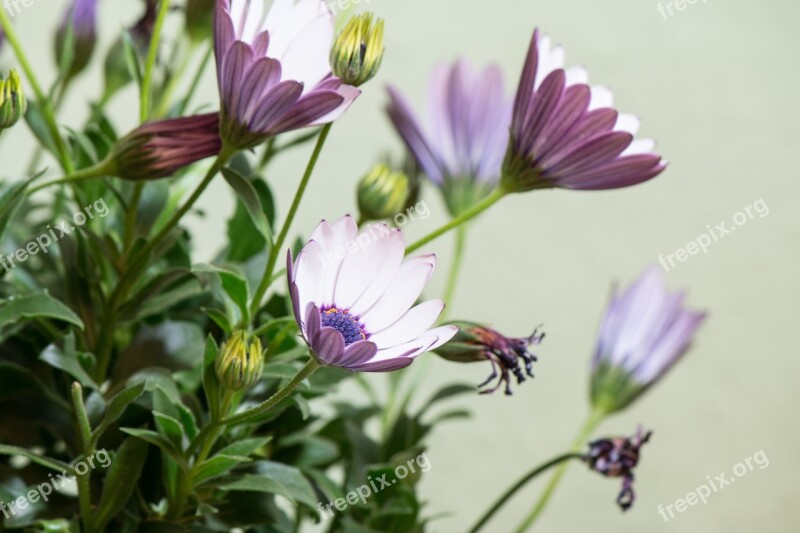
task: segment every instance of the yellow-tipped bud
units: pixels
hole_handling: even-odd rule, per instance
[[[24,116],[27,109],[27,102],[24,95],[20,79],[16,70],[12,69],[9,73],[7,80],[0,77],[0,130],[9,128],[15,124],[18,120]]]
[[[381,65],[384,53],[384,20],[376,19],[372,13],[365,13],[351,18],[337,39],[331,52],[331,65],[333,73],[345,83],[354,86],[362,85],[374,77],[377,73]]]
[[[215,364],[216,374],[221,384],[228,390],[232,392],[237,392],[248,388],[255,384],[261,377],[264,363],[262,346],[260,340],[256,336],[249,343],[247,335],[244,331],[236,331],[223,346]]]
[[[409,178],[405,173],[392,170],[387,164],[378,164],[358,183],[357,198],[362,220],[383,220],[394,216],[405,209],[409,197],[410,187]]]

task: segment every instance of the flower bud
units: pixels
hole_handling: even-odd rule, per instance
[[[620,437],[600,439],[589,443],[589,451],[583,459],[591,469],[607,477],[618,477],[623,479],[622,489],[616,501],[623,511],[628,510],[633,504],[635,497],[633,486],[634,475],[633,471],[640,459],[640,448],[650,439],[652,432],[643,432],[641,427],[633,437]]]
[[[200,42],[211,36],[213,25],[213,17],[215,0],[188,0],[186,6],[185,21],[187,33],[193,42]]]
[[[357,191],[357,198],[362,220],[383,220],[394,216],[406,208],[409,197],[409,179],[405,173],[393,171],[387,164],[378,164],[360,181]]]
[[[221,147],[221,141],[219,135],[219,113],[207,114],[152,122],[143,124],[121,139],[113,146],[110,157],[112,166],[111,174],[124,179],[136,181],[159,179],[171,176],[189,165],[201,160],[219,154]]]
[[[113,44],[109,50],[104,62],[104,79],[105,83],[104,96],[107,100],[120,89],[132,81],[132,77],[128,66],[123,39],[119,37]],[[144,14],[128,31],[133,47],[140,57],[145,57],[148,52],[157,13],[155,0],[147,0]]]
[[[72,41],[71,62],[66,73],[67,80],[83,71],[88,64],[94,51],[97,39],[96,28],[96,7],[97,0],[74,0],[67,10],[57,31],[55,45],[56,61],[59,65],[66,54],[67,38],[70,33]]]
[[[228,391],[237,392],[248,388],[255,384],[261,377],[263,368],[263,354],[261,342],[258,337],[254,337],[249,344],[245,331],[236,331],[223,346],[215,364],[216,373],[220,382]]]
[[[497,382],[493,388],[481,390],[481,394],[492,393],[505,383],[505,395],[511,395],[511,374],[515,375],[518,385],[526,380],[525,374],[533,378],[532,365],[539,359],[527,349],[532,345],[539,345],[546,335],[535,330],[531,336],[523,338],[509,338],[493,329],[470,322],[453,322],[460,330],[451,341],[436,349],[435,353],[447,360],[464,363],[489,360],[492,366],[492,372],[488,379],[478,386],[484,387],[497,378]],[[525,375],[520,364],[520,360],[524,363]]]
[[[18,120],[24,116],[27,108],[27,102],[24,95],[18,73],[12,69],[9,73],[7,80],[0,77],[0,130],[9,128],[15,124]]]
[[[330,58],[333,73],[345,83],[356,87],[364,84],[376,75],[381,65],[384,52],[383,40],[384,30],[384,22],[380,19],[375,20],[371,12],[352,17],[344,28],[334,44]]]

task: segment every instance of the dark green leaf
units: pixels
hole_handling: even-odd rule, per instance
[[[195,487],[205,482],[226,474],[239,464],[252,461],[250,458],[243,456],[233,456],[217,454],[215,456],[200,464],[194,474],[193,479]]]
[[[141,471],[147,457],[148,447],[145,441],[135,438],[128,438],[122,444],[115,455],[109,471],[104,482],[104,489],[94,517],[94,523],[98,531],[102,531],[110,520],[121,511],[133,493],[139,480]]]
[[[25,319],[44,317],[64,321],[83,329],[83,324],[80,318],[69,308],[61,302],[45,292],[19,296],[0,301],[0,328]]]

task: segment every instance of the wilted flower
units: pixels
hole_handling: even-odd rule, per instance
[[[600,439],[589,443],[589,451],[584,459],[591,469],[607,477],[617,477],[622,478],[622,489],[616,501],[623,511],[628,510],[633,504],[635,500],[635,494],[633,488],[634,475],[633,471],[640,459],[640,447],[650,440],[652,432],[643,433],[642,428],[638,428],[636,435],[630,438],[622,437]]]
[[[71,60],[66,76],[71,78],[80,73],[88,64],[93,54],[97,38],[96,30],[97,0],[73,0],[65,13],[57,31],[55,44],[56,62],[60,64],[66,53],[67,37],[70,31],[72,32],[73,49],[70,54]]]
[[[613,296],[601,325],[596,351],[592,363],[591,399],[594,406],[607,414],[625,408],[666,373],[687,351],[697,330],[706,317],[705,313],[690,311],[684,307],[684,292],[669,293],[661,270],[654,265],[622,294]]]
[[[588,73],[581,66],[563,70],[564,50],[559,46],[552,46],[548,36],[540,34],[537,29],[533,36],[516,97],[511,128],[511,140],[503,168],[503,187],[510,192],[556,187],[572,189],[610,189],[630,186],[655,177],[665,169],[665,163],[653,150],[656,144],[650,139],[634,140],[640,121],[633,115],[620,114],[612,108],[613,96],[608,88],[601,86],[588,87]]]
[[[214,5],[216,0],[188,0],[186,6],[186,29],[191,39],[196,42],[204,40],[211,35],[213,26]]]
[[[221,98],[221,137],[232,148],[250,148],[281,132],[329,123],[344,113],[361,91],[331,75],[329,61],[334,29],[333,16],[323,0],[276,0],[264,17],[264,0],[217,0],[215,16],[215,49],[218,81]]]
[[[113,169],[108,173],[125,179],[134,180],[150,180],[172,176],[181,169],[200,160],[217,155],[221,149],[221,141],[219,135],[219,114],[207,114],[145,123],[118,141],[112,149],[111,158]]]
[[[538,328],[529,337],[519,338],[506,337],[494,329],[470,322],[453,322],[460,330],[451,341],[436,349],[436,353],[445,359],[457,362],[491,361],[492,372],[488,379],[478,386],[483,388],[498,377],[495,387],[481,391],[482,394],[495,392],[501,385],[505,384],[505,395],[511,395],[511,374],[515,375],[518,385],[525,381],[525,373],[533,378],[532,365],[539,359],[528,350],[531,345],[540,345],[545,335],[538,332]],[[524,365],[524,375],[520,360]]]
[[[0,77],[0,131],[14,125],[18,120],[24,116],[27,109],[27,103],[19,76],[15,69],[11,69],[6,80]]]
[[[505,95],[502,75],[498,67],[491,65],[480,71],[475,70],[466,60],[460,60],[451,66],[443,65],[435,69],[429,84],[429,99],[427,113],[431,117],[427,128],[416,117],[406,99],[395,88],[389,87],[390,103],[386,110],[396,129],[423,172],[441,189],[451,214],[455,216],[466,210],[498,185],[504,153],[508,142],[508,131],[511,115],[511,102]]]
[[[410,195],[410,180],[404,172],[394,171],[386,164],[378,164],[359,182],[357,193],[358,206],[363,220],[383,220],[394,216],[405,209]]]
[[[242,331],[236,331],[223,346],[215,364],[215,371],[220,382],[228,391],[237,392],[250,387],[256,383],[261,377],[264,363],[262,347],[260,339],[256,337],[249,341],[246,333]]]
[[[132,79],[125,53],[125,45],[121,36],[114,43],[109,50],[104,63],[105,98],[108,98],[121,88],[128,84]],[[145,13],[128,31],[131,43],[140,56],[143,57],[147,55],[157,14],[156,9],[158,3],[154,0],[145,0]]]
[[[374,20],[373,13],[366,13],[352,17],[335,42],[330,57],[333,73],[345,83],[357,87],[374,78],[380,68],[384,52],[383,40],[384,32],[384,21],[380,19]]]
[[[287,267],[289,286],[296,322],[313,355],[323,364],[357,371],[376,372],[392,371],[408,366],[416,356],[440,346],[456,335],[457,327],[446,326],[430,329],[444,308],[442,300],[431,300],[412,307],[432,275],[436,261],[433,255],[415,257],[404,262],[405,244],[402,232],[384,224],[369,226],[360,232],[351,216],[345,216],[330,225],[326,220],[320,223],[293,263],[290,252]]]

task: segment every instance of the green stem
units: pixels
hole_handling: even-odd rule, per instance
[[[322,128],[315,147],[299,185],[285,222],[277,239],[273,244],[263,277],[251,303],[251,316],[255,319],[259,309],[261,301],[268,290],[274,269],[281,251],[308,184],[332,125],[328,123]]]
[[[165,19],[170,7],[171,0],[160,0],[159,9],[153,30],[148,53],[146,60],[140,96],[140,122],[145,123],[150,116],[151,94],[153,72],[157,56],[158,48]]]
[[[550,479],[542,494],[532,510],[515,531],[515,533],[521,533],[532,527],[539,516],[546,506],[560,482],[567,468],[567,463],[563,463],[556,471]],[[571,448],[571,453],[577,453],[583,448],[593,432],[606,416],[606,412],[599,409],[594,409],[589,415],[586,421],[579,432]]]
[[[69,153],[63,139],[60,134],[58,126],[54,116],[52,106],[43,91],[20,44],[15,31],[9,19],[5,9],[0,9],[0,24],[4,31],[6,39],[14,51],[20,65],[33,90],[56,148],[59,161],[65,174],[73,174],[74,168]]]
[[[92,453],[91,446],[92,438],[90,425],[83,401],[82,387],[78,382],[74,382],[71,388],[71,395],[76,418],[82,453],[84,458],[88,458]],[[76,478],[78,487],[79,505],[82,517],[83,525],[83,530],[88,533],[94,532],[94,526],[92,522],[92,517],[90,483],[90,472],[87,472],[82,475],[76,473]]]
[[[572,459],[579,459],[583,457],[579,454],[573,453],[566,453],[555,458],[539,466],[524,476],[504,493],[482,516],[479,520],[469,531],[469,533],[477,533],[511,498],[515,493],[540,474],[559,464],[564,463]]]
[[[478,215],[493,205],[508,193],[500,187],[498,187],[482,200],[448,223],[433,232],[422,238],[406,248],[406,253],[409,254],[413,252],[451,230],[456,228]]]
[[[199,85],[207,65],[213,54],[213,46],[209,45],[206,52],[201,61],[188,89],[187,93],[178,106],[177,116],[183,116],[183,115]]]
[[[144,182],[137,182],[134,186],[134,190],[126,212],[125,221],[125,227],[123,237],[123,252],[126,256],[134,242],[135,227],[137,218],[139,205],[143,191],[144,186]]]
[[[73,183],[102,177],[110,174],[111,166],[110,160],[105,160],[95,165],[76,171],[62,178],[43,183],[28,190],[28,194],[30,195],[41,190],[57,184]]]
[[[461,225],[456,230],[456,236],[454,253],[444,296],[444,301],[446,305],[444,312],[440,318],[440,322],[444,321],[454,297],[463,259],[466,242],[467,225]]]
[[[258,417],[267,412],[289,396],[302,382],[321,366],[319,362],[312,357],[309,361],[289,383],[274,394],[268,399],[257,406],[236,415],[225,418],[221,422],[222,425],[236,425],[248,422]]]

